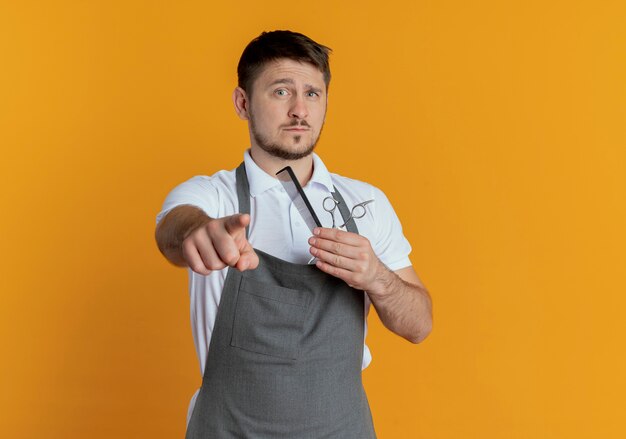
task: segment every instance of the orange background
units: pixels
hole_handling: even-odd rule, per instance
[[[332,171],[370,182],[384,190],[394,205],[414,250],[410,258],[434,299],[434,332],[416,347],[386,331],[372,313],[369,343],[375,359],[364,375],[379,438],[623,438],[626,383],[624,307],[626,288],[626,3],[622,1],[427,1],[343,2],[322,0],[311,3],[244,1],[215,4],[205,1],[109,1],[1,2],[0,7],[0,225],[1,229],[0,276],[0,436],[7,438],[182,438],[187,405],[201,378],[190,331],[186,272],[169,265],[157,251],[153,238],[155,216],[170,188],[194,175],[235,168],[248,144],[246,124],[236,117],[230,99],[237,60],[246,43],[265,29],[298,30],[333,48],[329,112],[318,151]]]

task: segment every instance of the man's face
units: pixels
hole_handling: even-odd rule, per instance
[[[319,138],[324,122],[327,103],[327,92],[322,72],[310,63],[302,63],[289,59],[281,59],[266,65],[254,82],[248,110],[249,126],[253,143],[271,155],[286,160],[296,160],[308,156],[313,150]]]

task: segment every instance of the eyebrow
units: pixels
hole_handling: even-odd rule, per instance
[[[279,84],[288,84],[293,85],[295,82],[290,78],[280,78],[274,81],[269,85],[270,87]]]
[[[285,84],[294,85],[295,83],[294,79],[288,78],[279,78],[272,82],[268,87],[272,87],[279,84]],[[305,88],[319,93],[323,90],[311,84],[305,84]]]

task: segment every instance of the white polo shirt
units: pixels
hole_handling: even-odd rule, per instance
[[[408,255],[411,251],[411,246],[404,236],[400,222],[384,193],[372,185],[329,172],[317,154],[313,153],[313,176],[303,189],[323,226],[332,227],[332,217],[322,206],[323,200],[334,190],[333,185],[339,190],[350,210],[355,204],[368,200],[375,200],[366,206],[367,213],[364,217],[355,220],[360,235],[368,238],[377,257],[390,269],[394,271],[411,265]],[[243,154],[250,190],[250,214],[249,241],[253,247],[279,258],[293,263],[306,264],[312,260],[308,239],[313,235],[277,178],[266,173],[252,160],[249,149]],[[167,196],[161,211],[157,216],[157,223],[173,208],[180,205],[192,205],[201,209],[210,217],[219,218],[239,213],[235,174],[234,169],[230,171],[220,171],[211,176],[196,176],[174,188]],[[211,273],[207,276],[197,274],[188,268],[192,332],[202,374],[203,373],[223,286],[229,267]],[[367,367],[372,359],[368,346],[364,344],[362,368]],[[334,213],[337,226],[344,223],[337,208]],[[366,318],[371,304],[366,293],[364,313]],[[367,322],[365,318],[364,341],[367,331]],[[194,397],[189,412],[193,410]]]

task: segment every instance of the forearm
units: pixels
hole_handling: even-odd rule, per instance
[[[413,343],[418,343],[424,340],[432,330],[432,302],[428,291],[421,286],[413,284],[404,280],[381,264],[376,283],[376,290],[367,292],[369,297],[385,327]]]
[[[182,254],[182,244],[189,233],[211,219],[199,208],[189,205],[182,205],[174,208],[161,220],[155,232],[155,236],[159,250],[172,264],[179,266],[187,266]]]

